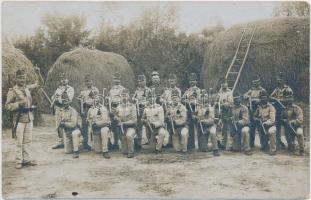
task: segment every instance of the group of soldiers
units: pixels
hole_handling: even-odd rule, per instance
[[[154,153],[161,153],[163,147],[172,147],[176,151],[184,154],[190,149],[198,149],[204,152],[209,151],[208,144],[209,139],[211,140],[213,156],[220,156],[219,149],[230,151],[242,151],[247,155],[251,155],[254,147],[256,129],[259,134],[261,149],[275,156],[277,149],[285,149],[286,145],[281,141],[281,127],[284,127],[288,151],[295,151],[295,137],[298,141],[300,155],[304,154],[303,116],[302,109],[294,103],[293,90],[284,82],[284,73],[279,73],[277,77],[277,87],[270,96],[262,86],[258,75],[253,79],[251,89],[243,95],[237,92],[233,94],[225,78],[222,78],[220,92],[214,93],[212,89],[201,89],[197,86],[198,80],[195,73],[191,73],[189,77],[189,87],[183,94],[177,86],[177,79],[175,74],[169,74],[168,87],[163,87],[158,72],[154,71],[151,75],[151,87],[146,87],[146,76],[138,75],[136,91],[132,96],[127,88],[121,85],[121,76],[117,71],[113,77],[114,84],[108,92],[105,88],[101,92],[95,86],[92,78],[89,74],[85,76],[85,88],[81,92],[78,97],[74,98],[74,88],[70,86],[68,80],[64,74],[60,74],[60,84],[52,97],[51,106],[54,111],[59,143],[52,148],[55,149],[64,148],[66,153],[73,153],[74,159],[79,157],[80,146],[81,140],[83,150],[101,152],[104,158],[110,159],[109,150],[120,149],[129,158],[134,158],[134,151],[139,151],[142,147],[143,130],[145,130],[148,146]],[[36,163],[30,159],[29,147],[32,131],[32,107],[30,90],[39,87],[38,83],[31,85],[26,85],[26,73],[19,69],[16,73],[16,86],[9,90],[5,108],[17,113],[16,121],[17,151],[17,163],[16,168],[20,168],[26,165],[35,165]],[[80,108],[79,113],[70,105],[76,98],[79,102]],[[83,122],[79,124],[79,114]]]

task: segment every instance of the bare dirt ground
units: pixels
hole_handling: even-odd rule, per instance
[[[111,152],[111,160],[106,160],[99,154],[92,152],[82,152],[79,159],[73,159],[71,155],[64,154],[63,150],[52,150],[51,148],[57,141],[53,126],[52,118],[48,117],[47,121],[42,126],[34,128],[33,139],[33,154],[38,163],[36,167],[27,167],[19,170],[15,169],[15,141],[11,139],[10,130],[4,130],[2,135],[3,183],[2,193],[4,198],[66,198],[73,197],[72,193],[77,191],[76,197],[93,198],[182,198],[186,199],[203,198],[295,198],[307,199],[309,195],[309,142],[306,146],[307,156],[290,155],[285,151],[280,152],[277,156],[272,157],[258,150],[251,156],[247,156],[241,153],[221,152],[221,157],[213,157],[212,153],[192,152],[186,155],[175,154],[171,149],[165,149],[163,154],[156,155],[144,150],[136,155],[134,159],[128,159],[119,152]]]

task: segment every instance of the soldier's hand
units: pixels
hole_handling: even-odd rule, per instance
[[[98,127],[95,121],[92,125],[92,129],[96,129]]]
[[[288,122],[293,126],[296,125],[296,120],[292,120]]]
[[[20,101],[19,104],[20,109],[21,108],[25,108],[27,106],[27,102],[25,101]]]

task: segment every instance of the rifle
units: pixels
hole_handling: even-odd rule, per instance
[[[231,122],[234,127],[234,128],[237,134],[238,130],[237,125],[234,119],[231,119]]]
[[[286,119],[284,120],[283,120],[288,126],[292,132],[296,135],[297,135],[297,133],[290,122]]]
[[[123,123],[121,122],[120,126],[122,134],[124,134],[124,132]]]
[[[173,134],[175,134],[174,122],[173,121],[172,117],[170,115],[169,119],[171,123]]]
[[[249,108],[251,113],[253,113],[252,104],[252,98],[253,97],[249,96]]]
[[[261,119],[258,119],[258,121],[260,125],[263,130],[264,134],[267,135],[266,129],[265,128]]]
[[[148,127],[153,134],[154,132],[154,131],[151,126],[150,122],[147,120],[147,122],[146,122],[148,126]]]
[[[277,105],[278,108],[281,108],[281,110],[285,110],[286,108],[280,100],[276,98],[272,97],[269,98],[273,101],[273,103]]]
[[[52,105],[52,101],[51,100],[43,88],[40,87],[40,90],[45,97],[48,101],[50,104],[51,105]],[[39,71],[38,72],[36,75],[40,77],[38,78],[40,78],[42,83],[43,83],[44,86],[45,84],[45,83],[40,71],[40,70],[36,65],[36,67],[35,71]]]
[[[20,113],[17,109],[16,120],[14,126],[12,128],[12,138],[15,139],[17,138],[16,133],[17,128],[21,115],[21,111]]]
[[[204,134],[204,129],[201,121],[199,119],[199,123],[202,134]]]

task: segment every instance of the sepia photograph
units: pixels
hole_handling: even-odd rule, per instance
[[[310,199],[310,5],[308,1],[1,1],[1,59],[2,80],[1,129],[2,179],[1,199],[296,199]]]

